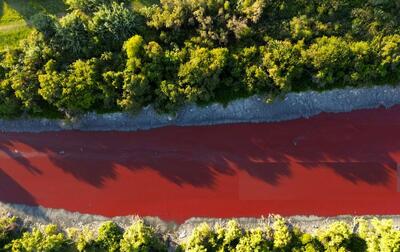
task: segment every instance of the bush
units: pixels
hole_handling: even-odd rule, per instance
[[[307,56],[312,68],[312,80],[320,86],[332,86],[333,84],[340,85],[350,84],[350,79],[349,70],[352,66],[352,52],[350,46],[344,39],[337,37],[323,37],[316,40],[307,51]]]
[[[272,246],[271,241],[267,236],[265,231],[260,228],[258,228],[248,231],[241,237],[236,249],[237,252],[247,252],[260,251],[258,252],[264,251],[268,251],[272,250]]]
[[[6,245],[13,241],[11,240],[17,239],[21,231],[19,226],[17,223],[17,218],[15,217],[8,217],[2,216],[4,217],[0,217],[0,250]]]
[[[99,96],[101,92],[99,88],[99,80],[100,78],[97,74],[96,67],[97,59],[94,59],[86,61],[79,60],[73,63],[66,72],[57,72],[55,69],[55,61],[49,61],[46,65],[46,70],[44,74],[39,75],[40,88],[39,92],[45,100],[56,107],[61,111],[65,111],[71,114],[77,113],[91,109],[93,109],[94,104],[100,99]]]
[[[130,10],[125,7],[123,3],[119,4],[114,1],[110,6],[103,5],[94,13],[90,23],[90,29],[94,37],[95,45],[96,49],[100,52],[105,51],[119,51],[123,43],[130,37],[135,33],[136,27],[136,18],[134,14]]]
[[[87,17],[79,12],[75,11],[70,13],[63,17],[57,25],[57,29],[55,35],[51,41],[51,45],[54,49],[62,54],[64,58],[63,59],[68,63],[80,58],[85,58],[89,56],[92,48],[91,44],[91,40],[89,28],[89,22]]]
[[[24,232],[21,238],[12,241],[12,242],[8,248],[14,251],[41,251],[46,252],[61,251],[66,250],[69,246],[69,242],[67,238],[66,238],[64,234],[59,232],[57,226],[53,225],[48,225],[42,230],[35,228],[30,232]]]
[[[96,240],[96,244],[98,248],[108,252],[119,251],[120,249],[120,242],[123,237],[123,232],[121,228],[116,224],[113,222],[109,221],[104,223],[99,227],[98,234],[98,236]]]
[[[120,247],[122,252],[145,251],[167,251],[165,244],[157,237],[154,230],[150,226],[146,226],[142,220],[138,220],[133,224],[124,232],[123,237],[120,243]]]
[[[323,245],[327,252],[328,251],[341,251],[345,252],[349,246],[351,235],[350,227],[346,223],[342,222],[336,222],[332,224],[326,229],[321,231],[320,230],[319,239],[320,241]]]
[[[392,80],[398,80],[400,77],[400,35],[398,34],[389,36],[383,37],[379,44],[380,44],[379,52],[379,56],[381,60],[379,69],[380,73],[383,78],[388,78]]]
[[[84,252],[83,251],[87,252],[92,251],[90,252],[95,252],[97,248],[96,247],[96,243],[94,234],[91,230],[86,227],[85,226],[82,230],[75,228],[70,228],[66,230],[67,232],[68,239],[69,239],[74,242],[74,249],[75,249],[80,252]]]
[[[289,41],[278,41],[272,40],[269,41],[263,57],[263,63],[267,70],[269,76],[273,81],[275,85],[280,90],[286,92],[292,90],[292,84],[295,80],[300,78],[303,70],[302,61],[302,57],[301,53],[303,50],[303,44],[300,42],[294,45]]]
[[[221,80],[223,71],[226,64],[229,51],[225,48],[218,48],[210,50],[206,48],[198,48],[191,51],[190,56],[188,61],[180,66],[178,73],[179,80],[179,84],[183,91],[183,93],[187,100],[191,102],[209,102],[214,96],[214,92]]]

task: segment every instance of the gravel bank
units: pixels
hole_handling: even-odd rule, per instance
[[[400,86],[378,86],[376,87],[354,89],[350,88],[333,90],[320,93],[314,91],[298,93],[289,93],[282,99],[269,104],[265,102],[263,97],[255,96],[234,101],[225,107],[220,104],[214,104],[204,107],[189,104],[178,111],[175,116],[157,114],[151,106],[145,108],[136,115],[125,113],[119,113],[101,114],[89,113],[71,121],[44,119],[24,119],[8,120],[0,119],[0,131],[7,132],[35,132],[69,130],[96,131],[134,131],[174,125],[180,126],[197,125],[206,125],[247,122],[273,122],[301,118],[305,118],[316,115],[322,112],[348,112],[353,110],[373,108],[383,106],[387,108],[400,103]]]

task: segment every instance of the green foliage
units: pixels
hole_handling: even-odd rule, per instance
[[[178,72],[179,82],[180,87],[183,89],[183,93],[187,100],[193,102],[209,102],[214,96],[214,91],[222,80],[221,79],[223,70],[226,65],[229,51],[225,48],[218,48],[210,50],[206,48],[198,48],[192,50],[188,61],[181,65]]]
[[[192,234],[188,237],[187,241],[182,244],[182,248],[184,251],[191,252],[200,252],[213,251],[216,246],[215,242],[216,238],[216,236],[214,232],[211,227],[207,224],[203,223],[199,225],[192,231]]]
[[[17,218],[15,217],[7,217],[3,216],[1,217],[0,218],[0,250],[6,245],[8,244],[14,239],[18,238],[20,230],[20,229],[17,223]]]
[[[167,251],[165,245],[156,235],[154,229],[149,226],[146,226],[142,220],[138,220],[133,224],[124,232],[123,237],[120,243],[120,248],[122,252],[137,252],[158,251]]]
[[[88,18],[84,15],[77,11],[74,11],[61,18],[59,23],[57,23],[57,28],[55,36],[51,40],[50,44],[55,50],[60,52],[65,58],[67,62],[72,61],[81,57],[86,57],[90,54],[91,44],[90,32],[88,27],[89,25]]]
[[[370,221],[370,223],[362,219],[358,221],[358,226],[359,224],[358,230],[360,238],[365,240],[367,245],[367,252],[378,251],[400,251],[400,231],[393,228],[393,220],[382,220],[374,219]]]
[[[85,227],[81,230],[80,230],[76,228],[70,228],[66,230],[68,238],[69,239],[74,242],[74,246],[77,251],[81,252],[85,251],[86,252],[90,252],[88,251],[95,252],[96,250],[96,244],[95,237],[92,231],[86,227]]]
[[[263,64],[261,55],[264,50],[264,47],[260,47],[252,46],[253,47],[244,48],[238,53],[233,55],[233,57],[235,64],[233,68],[232,74],[234,81],[231,88],[236,92],[245,92],[249,94],[261,93],[273,90],[272,89],[273,83],[269,76],[267,69],[265,68]]]
[[[57,226],[53,225],[48,225],[42,230],[35,228],[30,232],[24,232],[21,238],[13,240],[9,247],[12,251],[18,252],[25,251],[36,251],[49,252],[62,251],[67,249],[69,245],[69,241],[64,234],[59,232]]]
[[[267,48],[264,53],[263,63],[267,70],[269,76],[273,81],[275,85],[279,90],[286,91],[290,91],[293,82],[300,77],[303,69],[302,63],[302,57],[301,53],[303,50],[303,44],[304,43],[300,42],[294,45],[289,41],[277,41],[273,40],[268,42]]]
[[[323,245],[327,252],[328,251],[344,251],[342,252],[348,251],[347,248],[349,246],[351,235],[351,233],[349,225],[343,222],[334,222],[327,228],[321,231],[320,230],[319,239],[320,241]]]
[[[22,107],[19,101],[15,95],[14,91],[11,86],[12,83],[8,80],[4,80],[0,82],[0,117],[11,117],[19,114],[20,108]]]
[[[281,217],[277,216],[274,222],[272,227],[273,229],[273,247],[276,249],[280,250],[285,248],[288,247],[291,242],[292,238],[292,235],[287,225],[285,220]]]
[[[312,44],[306,53],[313,70],[312,75],[312,80],[320,86],[327,86],[335,84],[346,84],[350,82],[349,70],[352,65],[352,52],[350,46],[344,39],[337,37],[323,37],[316,40],[316,42]]]
[[[205,223],[198,224],[189,236],[180,241],[177,251],[205,252],[209,251],[224,252],[263,252],[267,251],[280,252],[288,251],[295,252],[318,252],[329,251],[336,252],[359,251],[374,252],[378,251],[387,252],[400,250],[400,231],[393,226],[393,220],[373,219],[368,221],[363,219],[355,219],[353,226],[341,221],[332,222],[329,226],[323,227],[313,234],[305,233],[297,227],[290,225],[281,216],[273,216],[273,222],[271,226],[267,225],[255,227],[251,229],[244,229],[234,220],[230,220],[223,225],[217,224],[213,228]],[[42,228],[31,228],[21,226],[15,217],[4,217],[0,218],[0,251],[41,251],[45,252],[58,251],[108,251],[139,252],[168,251],[167,242],[162,238],[162,234],[157,233],[153,227],[147,225],[140,219],[135,220],[130,227],[123,230],[116,224],[110,221],[102,223],[97,232],[90,230],[87,226],[81,229],[75,228],[68,228],[65,233],[59,231],[56,225],[49,225]]]
[[[85,61],[79,60],[75,62],[64,72],[57,72],[55,68],[55,61],[51,60],[46,65],[44,74],[39,75],[40,88],[39,93],[45,100],[56,107],[61,111],[65,111],[71,113],[78,113],[92,108],[99,99],[100,91],[98,83],[100,77],[97,74],[96,67],[97,60],[95,59]]]
[[[104,223],[99,227],[98,234],[98,236],[96,240],[97,247],[102,250],[110,252],[119,251],[120,247],[120,241],[123,237],[123,232],[121,228],[116,224],[113,222],[109,221]]]
[[[226,225],[225,227],[221,226],[217,226],[215,231],[216,235],[217,251],[234,251],[239,242],[242,235],[242,231],[239,225],[236,221],[232,220],[230,220]]]
[[[389,36],[383,37],[381,41],[380,40],[379,56],[381,60],[379,69],[382,76],[383,77],[389,76],[390,80],[391,79],[397,80],[400,76],[400,35],[398,34]]]
[[[0,19],[0,43],[7,48],[0,59],[0,117],[16,116],[21,113],[38,114],[61,111],[65,115],[95,111],[113,111],[117,110],[138,111],[145,106],[153,105],[158,112],[174,113],[183,105],[191,102],[201,104],[216,102],[226,103],[233,99],[257,94],[269,97],[279,96],[288,92],[312,89],[321,91],[345,86],[360,87],[376,84],[397,84],[400,79],[400,7],[399,1],[381,0],[327,0],[315,1],[293,0],[173,0],[149,1],[133,10],[130,1],[104,0],[65,0],[69,8],[64,14],[65,5],[59,0],[29,0],[24,6],[15,0],[11,0],[4,4],[4,14]],[[20,45],[18,39],[32,30],[31,35]]]
[[[101,5],[98,9],[93,15],[90,25],[90,29],[94,38],[96,49],[102,51],[118,51],[121,47],[125,40],[126,40],[134,34],[136,27],[136,20],[135,16],[132,11],[131,11],[125,7],[124,3],[119,4],[114,2],[110,5]]]
[[[260,228],[257,228],[252,230],[246,231],[246,233],[241,237],[236,249],[237,252],[255,252],[270,251],[272,246],[271,243],[271,239],[270,239],[266,236],[266,232]]]

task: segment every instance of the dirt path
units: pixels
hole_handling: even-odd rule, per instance
[[[27,23],[26,22],[22,20],[23,21],[14,22],[9,24],[3,25],[0,26],[0,32],[3,32],[17,29],[23,27],[27,26]]]
[[[392,214],[400,214],[400,196],[398,192],[397,162],[400,162],[400,105],[387,110],[383,109],[368,110],[338,114],[324,114],[311,118],[271,124],[240,124],[203,127],[170,127],[140,132],[75,132],[71,131],[47,133],[1,133],[0,138],[0,200],[4,202],[28,204],[110,216],[136,214],[143,216],[158,216],[163,219],[181,222],[193,216],[210,217],[223,217],[258,216],[278,213],[283,215]]]

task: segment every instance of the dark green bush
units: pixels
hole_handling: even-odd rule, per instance
[[[17,239],[21,230],[20,229],[19,225],[17,223],[17,218],[15,217],[0,217],[0,250],[10,243],[13,239]]]
[[[103,5],[94,13],[90,23],[90,28],[94,40],[94,44],[97,50],[101,52],[104,51],[119,51],[125,40],[126,40],[134,34],[136,29],[136,19],[135,14],[124,6],[124,3],[119,4],[114,1],[110,6]]]

